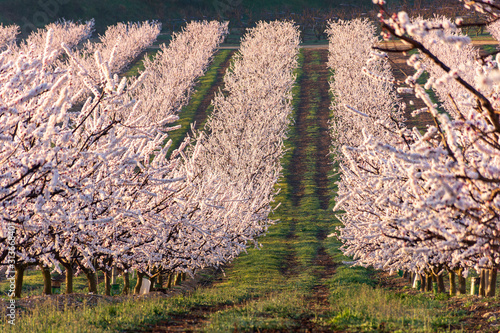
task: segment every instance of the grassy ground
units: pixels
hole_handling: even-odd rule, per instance
[[[43,278],[40,270],[36,267],[31,267],[24,273],[22,297],[25,297],[41,295],[43,290]],[[73,287],[75,293],[84,293],[88,292],[88,287],[87,280],[83,274],[82,274],[74,278]],[[2,299],[7,299],[7,296],[9,288],[9,284],[5,281],[0,281],[0,294]],[[98,294],[104,294],[104,284],[100,283],[98,287]],[[136,276],[130,276],[130,284],[133,288],[136,282]],[[119,276],[117,279],[117,283],[123,286],[123,277]],[[99,272],[98,278],[100,282],[104,280],[103,272]],[[61,285],[61,291],[64,292],[66,285],[64,281]]]

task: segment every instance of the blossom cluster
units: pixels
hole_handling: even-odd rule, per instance
[[[93,42],[89,41],[81,47],[72,51],[74,60],[71,64],[75,70],[83,74],[78,76],[81,81],[76,81],[73,85],[75,92],[75,101],[78,96],[80,102],[85,99],[88,94],[98,94],[95,90],[91,91],[90,82],[101,82],[115,80],[114,76],[124,71],[129,64],[155,42],[161,30],[161,24],[155,21],[151,22],[146,21],[141,23],[119,23],[113,26],[108,27],[104,35],[99,37],[99,42]],[[65,68],[70,64],[62,58],[56,63],[58,67]],[[72,44],[64,43],[66,48],[71,48]]]
[[[53,62],[53,60],[62,55],[64,51],[62,47],[63,42],[71,48],[76,46],[91,36],[94,26],[94,21],[92,20],[82,23],[78,23],[63,20],[49,24],[45,27],[31,33],[26,39],[21,41],[19,45],[11,44],[10,51],[6,56],[6,60],[15,61],[22,53],[31,57],[43,57],[42,53],[50,50],[51,54],[45,56],[46,62]],[[50,39],[48,39],[48,35],[51,30]],[[47,43],[50,43],[47,49]]]
[[[192,22],[179,33],[174,33],[168,47],[164,44],[160,45],[160,49],[152,59],[145,57],[143,64],[148,75],[141,84],[141,88],[131,98],[143,101],[137,111],[141,114],[146,115],[145,121],[158,121],[171,114],[178,113],[181,109],[188,102],[196,81],[206,70],[217,47],[228,32],[228,22],[220,23],[215,21],[209,22]],[[199,38],[203,34],[205,38]],[[179,66],[180,62],[184,66]]]
[[[419,273],[440,270],[498,268],[500,262],[498,236],[500,225],[500,202],[498,185],[500,181],[499,138],[500,132],[497,97],[500,82],[498,74],[499,62],[491,56],[476,62],[477,54],[469,44],[470,39],[459,32],[460,22],[453,23],[444,17],[426,21],[419,18],[410,20],[404,12],[384,18],[383,11],[380,16],[384,33],[397,36],[408,46],[420,52],[409,57],[408,64],[416,71],[399,87],[406,92],[411,91],[424,102],[435,123],[422,133],[415,129],[403,129],[397,132],[401,138],[397,141],[383,130],[376,133],[367,125],[363,130],[363,140],[361,145],[347,145],[343,147],[342,177],[338,202],[335,209],[344,211],[343,218],[344,227],[340,231],[345,253],[354,256],[359,264],[390,270],[402,269]],[[434,89],[445,111],[441,111],[428,93],[428,89]],[[425,71],[430,75],[423,84],[417,81]],[[362,100],[369,98],[365,93],[357,96]],[[344,31],[356,37],[356,30]],[[392,107],[387,113],[395,112]]]
[[[0,50],[4,49],[15,43],[16,38],[20,31],[19,27],[16,25],[5,26],[2,24],[0,24]]]

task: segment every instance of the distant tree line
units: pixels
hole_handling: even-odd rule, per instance
[[[345,1],[340,0],[318,1],[293,1],[283,3],[275,0],[263,2],[244,0],[131,0],[116,2],[112,1],[90,0],[84,2],[72,0],[1,0],[0,5],[0,23],[7,24],[15,23],[20,26],[22,35],[26,36],[32,31],[63,18],[73,21],[95,19],[95,28],[98,33],[104,33],[106,27],[117,22],[153,20],[160,20],[164,27],[179,29],[183,21],[206,19],[230,20],[230,26],[237,27],[248,27],[260,20],[269,20],[289,18],[295,21],[306,29],[314,29],[321,22],[325,22],[330,19],[350,19],[361,16],[375,18],[377,12],[373,10],[372,1],[367,0]],[[442,11],[452,7],[453,0],[446,0],[438,2],[427,0],[399,1],[390,1],[389,5],[413,13],[425,15]]]

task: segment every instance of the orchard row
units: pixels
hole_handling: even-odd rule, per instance
[[[481,57],[471,43],[470,38],[462,34],[463,22],[459,19],[453,22],[443,17],[430,20],[410,19],[406,13],[390,14],[385,11],[384,1],[375,1],[380,8],[380,22],[385,39],[400,38],[396,49],[389,50],[374,36],[375,26],[364,20],[333,23],[329,29],[331,54],[330,67],[336,71],[332,87],[337,97],[334,103],[335,119],[332,130],[334,152],[340,164],[341,174],[336,210],[343,211],[340,233],[345,253],[355,258],[357,264],[392,271],[403,270],[421,276],[421,280],[436,278],[443,290],[442,273],[449,272],[452,282],[456,273],[462,282],[472,268],[481,272],[483,277],[489,276],[489,284],[484,277],[482,283],[484,294],[495,295],[496,276],[500,261],[500,121],[499,116],[500,60],[498,56]],[[410,93],[425,103],[425,108],[413,111],[413,116],[427,111],[435,122],[423,133],[405,126],[403,110],[407,107],[396,93]],[[414,70],[403,83],[396,81],[390,72],[386,53],[380,51],[412,52],[406,63]],[[499,8],[485,3],[469,2],[468,6],[485,14],[489,18],[484,23],[494,38],[500,39]],[[436,101],[429,93],[435,91]]]
[[[186,137],[182,145],[167,158],[167,152],[171,144],[168,137],[182,107],[187,104],[197,79],[204,74],[217,48],[227,33],[227,23],[209,22],[191,22],[150,60],[145,60],[145,70],[135,79],[120,78],[120,74],[127,65],[153,43],[160,31],[159,23],[119,24],[109,28],[98,43],[80,43],[90,36],[93,22],[82,24],[60,22],[39,30],[18,46],[13,44],[15,29],[6,28],[0,58],[0,216],[2,226],[0,259],[16,277],[16,297],[21,296],[23,271],[30,265],[39,265],[44,272],[45,293],[50,293],[50,270],[66,270],[66,293],[72,293],[72,277],[82,271],[87,276],[90,292],[96,292],[96,270],[102,270],[108,278],[113,268],[126,273],[136,269],[139,275],[152,275],[158,272],[193,273],[197,270],[229,262],[251,243],[258,245],[256,237],[266,232],[276,182],[281,171],[280,160],[291,111],[291,94],[298,51],[299,33],[297,27],[287,22],[260,23],[243,38],[240,51],[225,78],[225,91],[218,93],[214,101],[214,110],[204,132],[196,133],[194,138]],[[8,242],[8,229],[15,229],[14,242]]]

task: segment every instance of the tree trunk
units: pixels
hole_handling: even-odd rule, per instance
[[[485,296],[486,276],[485,271],[486,270],[482,269],[480,271],[480,278],[479,295],[481,296]]]
[[[421,286],[421,291],[424,292],[426,291],[426,278],[425,274],[420,274]]]
[[[72,294],[73,292],[73,268],[71,264],[67,264],[69,265],[62,265],[65,267],[66,275],[66,294]]]
[[[176,286],[180,284],[181,283],[182,275],[183,274],[180,273],[176,274],[174,286],[175,284]]]
[[[146,274],[138,271],[137,272],[137,281],[134,290],[134,294],[139,294],[139,293],[141,289],[142,283],[142,279],[145,275]]]
[[[26,264],[15,264],[15,287],[14,294],[16,298],[21,298],[23,282],[24,273],[27,266]]]
[[[495,268],[490,269],[489,278],[487,289],[487,296],[491,297],[495,297],[496,291],[497,273],[497,269]]]
[[[52,290],[50,270],[49,267],[48,267],[41,264],[39,266],[41,269],[42,274],[44,282],[44,286],[43,293],[45,295],[49,295],[53,294],[51,292]]]
[[[427,290],[427,292],[432,292],[432,274],[428,274],[430,273],[426,274]]]
[[[489,269],[484,269],[485,282],[484,283],[485,296],[487,296],[488,292],[489,280]]]
[[[456,283],[456,276],[454,272],[453,271],[449,271],[449,276],[450,290],[449,292],[450,296],[454,296],[457,294]]]
[[[88,283],[88,292],[90,293],[97,294],[97,274],[90,269],[86,268],[83,268],[82,270],[86,276]]]
[[[172,287],[172,283],[173,275],[174,274],[170,273],[169,272],[167,280],[167,284],[166,288],[168,289]]]
[[[437,275],[433,273],[431,273],[432,283],[432,292],[437,294],[438,292],[438,286]],[[434,290],[434,286],[435,284],[436,288]]]
[[[122,293],[122,294],[127,295],[129,294],[130,286],[129,273],[127,272],[123,272],[124,286]]]
[[[459,287],[458,291],[460,295],[465,295],[466,293],[466,280],[463,275],[463,268],[460,268],[457,273],[458,277],[458,283]]]
[[[160,286],[160,288],[163,288],[164,278],[163,274],[160,273],[158,276],[158,283]]]
[[[437,277],[438,291],[438,293],[444,293],[446,292],[445,289],[443,274],[439,274]]]
[[[105,271],[104,272],[104,276],[105,290],[105,294],[106,296],[110,296],[111,294],[111,283],[112,275],[111,271],[107,270]]]

